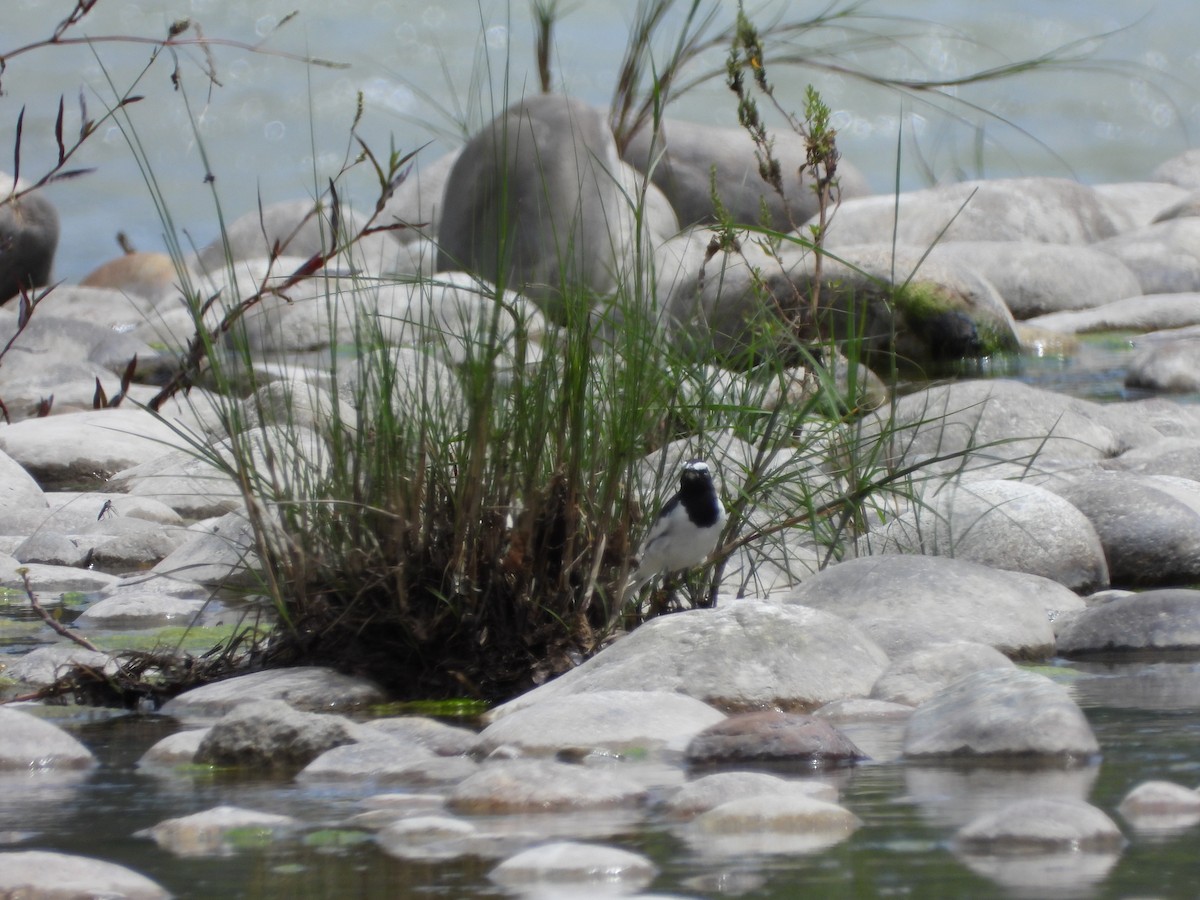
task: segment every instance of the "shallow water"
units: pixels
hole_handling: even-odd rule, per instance
[[[49,188],[64,218],[57,275],[74,280],[117,252],[116,233],[123,230],[140,250],[164,250],[164,214],[185,248],[204,245],[218,234],[216,201],[230,219],[266,203],[314,195],[358,149],[347,135],[361,91],[365,110],[358,131],[377,153],[386,154],[390,139],[405,152],[434,141],[419,158],[433,160],[514,97],[535,90],[531,18],[525,0],[459,0],[453,5],[417,0],[256,0],[102,0],[76,33],[93,38],[116,35],[161,36],[174,21],[190,16],[211,37],[347,63],[348,69],[328,69],[234,47],[216,47],[212,58],[222,87],[209,89],[194,49],[179,53],[183,92],[172,90],[172,59],[164,57],[143,74],[151,53],[147,44],[109,42],[13,54],[19,46],[47,38],[67,5],[58,0],[5,0],[0,55],[8,56],[0,105],[0,160],[9,168],[19,110],[25,107],[21,174],[40,177],[56,153],[54,123],[60,97],[66,98],[65,140],[78,131],[80,92],[94,120],[128,88],[145,99],[130,108],[130,125],[106,121],[71,164],[97,168],[93,174]],[[952,90],[964,102],[945,114],[922,100],[820,72],[774,70],[781,103],[790,112],[801,108],[804,85],[815,82],[832,108],[843,156],[864,171],[877,191],[963,177],[1037,174],[1073,176],[1091,182],[1145,179],[1157,163],[1189,147],[1200,127],[1200,55],[1194,37],[1200,14],[1192,0],[1093,0],[1087,4],[997,0],[875,0],[839,31],[823,32],[803,48],[808,59],[825,52],[879,74],[940,80],[1030,57],[1093,35],[1111,34],[1102,45],[1079,45],[1072,52],[1094,49],[1090,62]],[[635,0],[590,0],[569,4],[557,30],[556,85],[591,102],[608,105]],[[734,127],[737,115],[731,95],[718,78],[681,97],[669,114]],[[374,201],[366,172],[349,178],[341,194],[361,207]],[[153,176],[166,196],[166,212],[156,211],[144,183]],[[826,6],[825,1],[789,4],[789,15],[813,15]],[[861,29],[899,39],[849,47]],[[764,28],[781,4],[748,4]],[[149,171],[139,171],[128,142],[141,143]],[[735,0],[718,0],[723,23],[730,20]],[[705,67],[721,68],[725,50],[717,49]],[[294,9],[300,14],[277,31],[276,26]]]
[[[833,898],[875,896],[1066,897],[1193,896],[1200,868],[1195,852],[1196,823],[1177,831],[1138,833],[1114,811],[1124,794],[1141,781],[1161,778],[1194,787],[1200,780],[1200,674],[1195,662],[1125,666],[1067,665],[1055,676],[1072,685],[1105,752],[1100,765],[1066,771],[919,766],[895,760],[902,726],[848,726],[846,730],[882,761],[826,776],[838,784],[844,804],[865,822],[847,842],[815,853],[718,859],[686,844],[667,824],[653,819],[606,842],[651,855],[661,872],[649,890],[705,897],[742,896],[775,900],[807,895]],[[26,836],[15,846],[85,853],[128,865],[187,898],[360,897],[481,897],[505,895],[485,879],[494,862],[476,860],[424,865],[392,860],[368,842],[339,848],[320,847],[302,837],[220,858],[180,859],[131,834],[165,818],[225,804],[297,815],[309,823],[306,834],[334,826],[357,811],[361,787],[316,788],[275,781],[150,776],[133,768],[142,751],[175,727],[170,720],[153,716],[121,716],[70,726],[102,759],[102,765],[75,788],[32,798],[10,787],[0,794],[0,834]],[[957,856],[952,840],[956,828],[1007,799],[1065,792],[1088,799],[1116,820],[1130,842],[1117,858],[1096,858],[1092,872],[1103,879],[1088,885],[1079,858],[1038,869],[1014,865],[1001,876],[977,871],[985,864]],[[1190,700],[1169,688],[1190,683]],[[58,774],[41,781],[59,783]]]

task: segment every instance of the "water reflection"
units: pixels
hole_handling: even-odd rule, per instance
[[[74,814],[74,802],[80,789],[91,775],[89,771],[46,768],[24,771],[0,773],[0,831],[8,834],[10,840],[0,839],[0,844],[42,833],[51,832],[63,828]]]
[[[956,856],[972,871],[1011,890],[1011,896],[1025,898],[1043,898],[1050,896],[1061,899],[1093,897],[1097,885],[1105,879],[1120,857],[1118,853],[1085,853],[1068,851],[1048,854],[1001,854],[997,855],[956,852]]]
[[[1049,799],[1087,800],[1096,782],[1100,769],[1099,765],[1070,768],[1033,768],[1025,766],[998,767],[989,765],[965,765],[934,767],[921,765],[906,767],[904,777],[907,800],[915,804],[922,818],[939,828],[958,828],[983,815],[997,811],[1014,802],[1034,797]]]
[[[1081,705],[1106,707],[1119,709],[1186,710],[1200,709],[1200,664],[1193,662],[1163,662],[1138,665],[1121,664],[1086,663],[1075,663],[1075,667],[1084,677],[1077,678],[1071,685],[1072,694]]]

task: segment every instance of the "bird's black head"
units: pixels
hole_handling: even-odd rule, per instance
[[[702,489],[712,484],[712,478],[710,470],[706,462],[702,460],[696,459],[685,463],[681,472],[680,487],[682,492],[698,488]]]
[[[690,521],[698,527],[708,527],[718,523],[722,515],[722,508],[709,467],[703,460],[693,460],[686,462],[681,473],[680,490],[676,499],[684,508]]]

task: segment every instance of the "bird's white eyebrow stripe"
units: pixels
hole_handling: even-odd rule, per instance
[[[707,463],[701,460],[692,460],[685,463],[684,468],[685,470],[696,471],[701,471],[708,472],[709,470]]]

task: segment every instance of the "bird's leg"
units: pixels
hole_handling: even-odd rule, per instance
[[[656,615],[671,612],[679,611],[683,609],[678,597],[678,592],[681,586],[685,584],[684,571],[668,572],[664,577],[660,592],[661,596],[656,603],[654,611]]]

